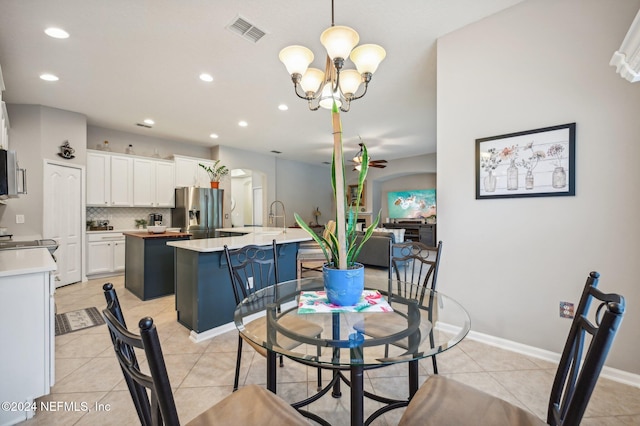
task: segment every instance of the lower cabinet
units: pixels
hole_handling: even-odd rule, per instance
[[[48,271],[31,273],[26,271],[13,275],[3,274],[0,278],[0,319],[3,325],[0,331],[0,338],[3,348],[0,352],[0,375],[2,382],[0,386],[0,399],[3,403],[0,413],[0,425],[14,425],[33,417],[39,407],[34,399],[48,394],[55,381],[55,341],[54,298],[55,284],[52,273]]]
[[[125,270],[125,236],[121,233],[98,233],[88,235],[87,252],[87,275],[118,273]]]

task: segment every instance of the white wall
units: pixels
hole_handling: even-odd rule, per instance
[[[571,321],[559,318],[559,301],[577,302],[588,273],[595,269],[602,274],[600,288],[607,292],[619,292],[627,298],[627,314],[606,365],[636,374],[640,373],[640,292],[635,265],[640,254],[640,199],[639,184],[640,84],[627,83],[608,64],[640,6],[639,0],[619,0],[614,3],[600,0],[527,1],[441,38],[438,44],[438,234],[445,244],[439,278],[439,289],[457,299],[470,311],[473,330],[560,353]],[[474,139],[571,122],[577,122],[576,153],[576,197],[475,200]]]
[[[6,206],[0,207],[0,226],[7,227],[15,240],[22,240],[42,237],[43,221],[43,212],[47,210],[43,203],[43,194],[42,190],[44,159],[80,164],[86,164],[86,118],[82,114],[36,105],[9,104],[7,107],[11,125],[9,136],[11,149],[16,151],[21,168],[27,169],[27,194],[20,195],[18,199],[9,199]],[[59,148],[66,140],[75,150],[75,158],[68,160],[58,157]],[[16,214],[24,215],[25,220],[24,224],[16,224]]]
[[[153,129],[148,129],[149,135],[147,136],[93,126],[87,126],[87,147],[90,149],[98,149],[99,146],[103,146],[105,140],[109,141],[109,145],[112,152],[124,153],[130,143],[133,147],[135,155],[146,156],[150,157],[154,155],[156,150],[161,158],[166,158],[171,159],[173,154],[201,158],[213,159],[210,147],[182,143],[178,141],[154,137]]]

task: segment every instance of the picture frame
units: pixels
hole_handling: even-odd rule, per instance
[[[356,204],[358,185],[356,184],[352,185],[348,185],[347,197],[347,201],[349,206],[357,206]],[[359,206],[366,206],[365,198],[366,188],[366,183],[363,182],[362,191],[360,202]]]
[[[475,156],[476,170],[476,199],[514,198],[560,196],[575,196],[575,142],[576,122],[561,125],[477,139]]]

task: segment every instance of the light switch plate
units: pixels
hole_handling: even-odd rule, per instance
[[[24,215],[19,214],[17,215],[16,216],[16,223],[19,224],[23,224],[25,222],[25,218]]]

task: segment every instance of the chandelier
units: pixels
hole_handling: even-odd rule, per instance
[[[308,101],[309,109],[315,111],[321,108],[331,109],[334,100],[342,112],[349,112],[351,101],[362,98],[366,93],[373,74],[387,54],[381,46],[373,44],[364,44],[356,47],[359,41],[359,34],[348,26],[334,26],[334,4],[331,0],[331,26],[321,34],[320,40],[327,52],[324,72],[319,69],[309,67],[314,58],[313,52],[304,46],[294,45],[286,47],[280,51],[279,58],[284,64],[291,77],[296,95],[300,98]],[[348,57],[355,65],[357,69],[343,69]],[[358,90],[363,82],[364,87],[358,95]]]

